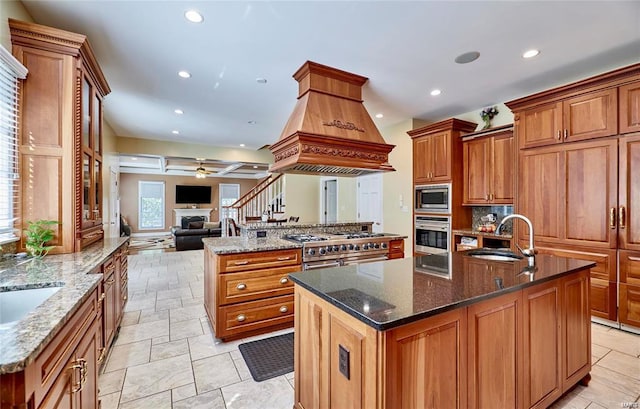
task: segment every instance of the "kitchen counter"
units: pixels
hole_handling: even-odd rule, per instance
[[[242,224],[238,226],[241,232],[239,236],[251,238],[257,238],[257,231],[264,231],[267,237],[280,237],[292,234],[314,234],[338,232],[371,231],[373,222],[358,222],[354,221],[351,222],[319,223],[321,222],[311,223],[284,222],[278,223],[267,223],[261,222]]]
[[[592,262],[542,255],[536,255],[536,270],[534,275],[527,274],[529,268],[526,259],[514,262],[489,261],[466,256],[464,252],[408,258],[332,268],[310,270],[288,275],[292,281],[354,317],[379,331],[390,329],[450,310],[548,281],[578,270],[595,266]],[[478,266],[490,266],[495,273],[491,274],[477,273]]]
[[[509,240],[513,238],[512,234],[502,234],[498,235],[493,232],[483,232],[475,230],[471,228],[466,229],[452,229],[452,234],[476,236],[479,235],[486,237],[503,238],[501,239]]]
[[[96,267],[102,264],[109,256],[130,238],[126,237],[106,239],[90,246],[81,252],[61,255],[47,255],[42,260],[13,258],[0,263],[0,292],[48,287],[62,287],[58,291],[22,319],[12,324],[0,328],[0,374],[17,372],[22,370],[33,361],[42,350],[64,325],[77,309],[102,280],[102,274],[87,274]]]
[[[224,254],[245,253],[262,251],[279,250],[302,248],[302,244],[291,241],[273,237],[261,238],[231,237],[223,237],[219,238],[204,238],[203,242],[206,248],[211,252],[215,254]]]

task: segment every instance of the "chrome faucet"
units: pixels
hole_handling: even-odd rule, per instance
[[[537,252],[534,247],[534,231],[533,226],[530,220],[526,217],[522,215],[518,214],[511,214],[502,219],[495,231],[495,235],[499,235],[501,229],[505,223],[507,221],[514,218],[518,218],[521,219],[527,223],[529,230],[529,247],[526,249],[522,249],[516,242],[516,246],[523,255],[528,258],[528,266],[535,266],[535,255]]]

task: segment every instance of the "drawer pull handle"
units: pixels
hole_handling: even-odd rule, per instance
[[[246,320],[246,316],[242,314],[241,314],[237,316],[237,321],[240,322],[244,322]]]
[[[626,227],[626,210],[625,206],[620,206],[619,209],[619,226],[622,230],[623,229]]]
[[[106,297],[106,293],[102,293],[99,299],[99,302],[102,302]]]
[[[564,132],[564,139],[565,141],[568,137],[568,129],[565,129]]]
[[[79,370],[79,380],[75,384],[72,389],[72,393],[76,393],[81,391],[84,387],[87,379],[88,369],[86,360],[82,358],[78,358],[68,369],[74,371],[77,369]]]
[[[287,257],[278,257],[277,260],[280,261],[284,261],[289,260],[292,258],[289,256],[285,256]]]
[[[289,280],[288,279],[287,277],[284,277],[280,279],[280,283],[284,285],[285,284],[287,284]]]
[[[557,140],[560,140],[561,138],[561,132],[563,131],[559,130],[557,132]]]
[[[249,264],[249,261],[237,261],[236,260],[235,265],[239,266],[240,265],[245,265]]]
[[[238,289],[236,290],[245,290],[246,288],[246,284],[242,283],[241,283],[239,284],[238,284],[236,288]]]
[[[281,313],[285,313],[289,311],[288,310],[287,306],[281,306],[279,309],[279,310]]]
[[[123,297],[123,301],[127,301],[128,297],[129,296],[125,295]]]
[[[110,279],[106,281],[105,284],[112,285],[115,281],[115,279]]]
[[[99,348],[99,357],[97,361],[98,366],[100,366],[104,360],[106,351],[106,347],[102,347],[104,348]]]

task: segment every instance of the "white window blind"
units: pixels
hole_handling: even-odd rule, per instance
[[[145,181],[139,181],[139,211],[138,224],[140,230],[164,229],[165,213],[165,186],[164,182]]]
[[[18,190],[19,186],[18,153],[19,86],[18,80],[26,78],[27,69],[14,58],[4,47],[0,45],[0,243],[15,240],[18,236],[14,230],[14,222],[18,215]]]

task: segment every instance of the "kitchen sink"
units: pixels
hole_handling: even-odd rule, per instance
[[[0,330],[3,326],[7,326],[21,319],[40,305],[46,300],[62,288],[60,287],[48,287],[44,288],[40,288],[19,290],[0,292]]]
[[[482,259],[494,261],[503,261],[512,262],[517,261],[523,259],[523,257],[507,249],[503,249],[481,248],[482,249],[469,250],[466,254],[472,257]]]

